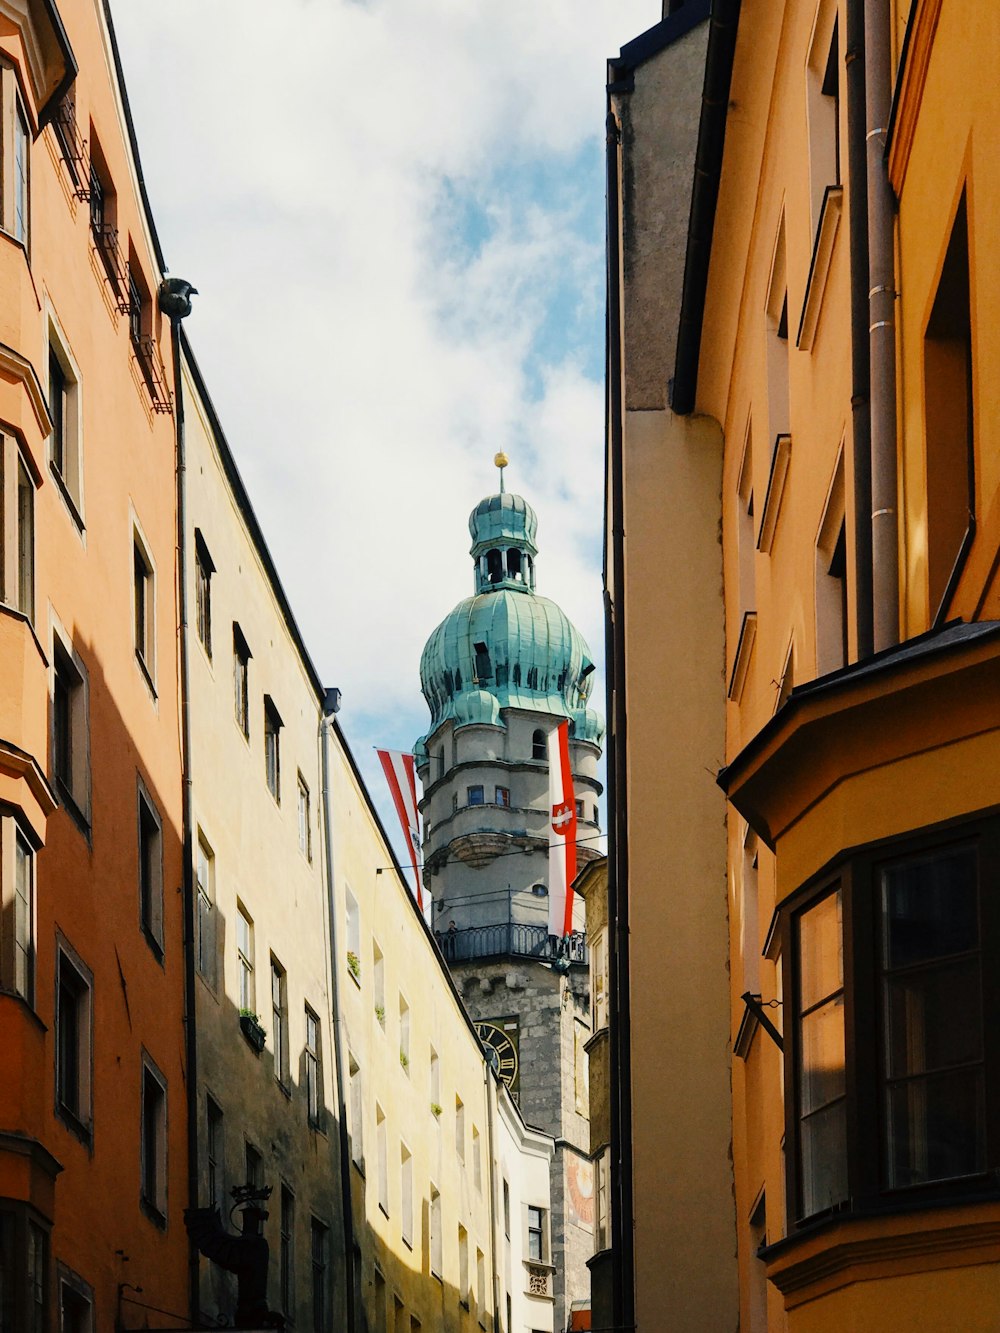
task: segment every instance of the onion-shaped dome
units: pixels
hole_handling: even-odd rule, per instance
[[[477,562],[476,595],[461,601],[430,635],[420,660],[421,686],[432,715],[430,733],[451,718],[458,727],[480,723],[503,725],[500,709],[517,708],[570,718],[573,738],[599,744],[604,731],[599,716],[586,706],[592,688],[594,665],[586,642],[559,606],[533,591],[536,515],[523,498],[502,492],[481,501],[469,518],[473,542],[471,553]]]

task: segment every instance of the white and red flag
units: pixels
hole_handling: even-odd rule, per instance
[[[551,814],[549,837],[549,933],[561,938],[571,933],[573,925],[573,881],[576,875],[577,816],[569,753],[569,721],[563,721],[547,735]]]
[[[420,853],[421,849],[417,804],[414,756],[410,753],[390,750],[376,749],[387,780],[402,829],[415,879],[417,905],[423,914],[424,906]]]

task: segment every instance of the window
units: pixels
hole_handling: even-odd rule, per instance
[[[14,121],[14,237],[27,248],[29,239],[29,137],[26,119],[23,110],[18,101]]]
[[[329,1228],[323,1223],[312,1217],[311,1223],[312,1317],[313,1333],[329,1333],[330,1323],[329,1292]]]
[[[215,857],[199,829],[196,859],[196,960],[198,973],[214,990],[217,980],[217,942],[215,924]]]
[[[384,1032],[386,1024],[385,995],[385,968],[384,957],[378,943],[373,940],[373,975],[374,1003],[376,1019]]]
[[[140,909],[140,924],[147,939],[158,956],[162,956],[163,944],[162,840],[160,817],[140,780],[138,795],[138,874]]]
[[[816,672],[821,675],[841,668],[848,663],[848,623],[844,462],[841,451],[828,494],[816,543],[815,584],[816,592]]]
[[[137,532],[133,532],[133,625],[135,650],[137,658],[149,682],[154,680],[155,605],[153,565],[145,544]]]
[[[246,1140],[245,1145],[245,1183],[255,1189],[261,1188],[263,1184],[262,1157],[260,1153],[254,1145]]]
[[[110,173],[92,121],[88,140],[90,161],[89,182],[89,196],[90,224],[95,248],[103,261],[108,280],[112,285],[119,310],[127,310],[127,292],[123,258],[119,247],[117,221],[117,198]]]
[[[756,604],[755,591],[755,561],[756,541],[754,511],[752,423],[748,421],[743,456],[737,483],[737,533],[739,608],[741,619],[748,612],[754,610]]]
[[[467,788],[467,805],[472,806],[482,805],[485,801],[484,794],[484,787],[481,785],[475,785]]]
[[[430,1189],[429,1227],[430,1239],[430,1269],[433,1275],[441,1279],[443,1271],[442,1240],[442,1206],[440,1193],[432,1182]]]
[[[503,1181],[502,1203],[503,1205],[503,1223],[505,1237],[509,1242],[511,1234],[510,1219],[511,1214],[510,1205],[510,1192],[509,1183],[506,1178]]]
[[[480,1193],[482,1190],[482,1160],[480,1135],[477,1127],[473,1124],[472,1131],[472,1148],[474,1181],[475,1187]]]
[[[244,736],[249,739],[249,705],[248,682],[249,661],[251,657],[250,650],[238,624],[233,623],[233,671],[235,719]]]
[[[608,1017],[607,994],[607,944],[605,931],[601,930],[589,940],[590,945],[591,1003],[591,1025],[594,1032],[600,1031],[607,1025]]]
[[[289,1044],[287,998],[287,982],[286,973],[276,958],[271,955],[271,966],[272,1028],[274,1045],[275,1076],[279,1083],[287,1089],[289,1078]]]
[[[401,1172],[401,1233],[402,1239],[406,1245],[412,1248],[413,1242],[413,1182],[412,1157],[405,1145],[401,1144],[400,1156]]]
[[[458,1230],[459,1268],[459,1301],[468,1308],[471,1299],[469,1259],[469,1243],[467,1229],[459,1223]]]
[[[788,1213],[794,1224],[848,1199],[852,1208],[887,1200],[916,1207],[960,1189],[964,1196],[988,1185],[1000,1160],[1000,1146],[987,1113],[986,1088],[993,1053],[992,1034],[984,1022],[983,978],[995,970],[996,934],[985,886],[993,882],[1000,847],[996,820],[938,833],[927,833],[853,854],[833,883],[823,881],[787,913],[785,957],[792,1022],[786,1047],[786,1076],[793,1090],[794,1121],[789,1128]]]
[[[57,949],[56,972],[57,999],[56,1020],[56,1103],[60,1115],[78,1135],[89,1141],[92,1121],[92,978],[90,972],[63,942]]]
[[[740,949],[742,964],[742,992],[749,991],[754,995],[760,995],[760,965],[761,949],[759,911],[758,870],[758,841],[756,835],[747,827],[744,834],[743,853],[739,870],[739,913]]]
[[[345,892],[346,932],[347,950],[346,955],[349,973],[360,987],[360,916],[358,904],[351,890],[347,888]]]
[[[436,1051],[432,1046],[430,1052],[430,1093],[431,1107],[436,1115],[440,1112],[441,1104],[440,1060]]]
[[[782,216],[776,240],[768,290],[765,315],[767,382],[768,387],[769,469],[776,455],[778,437],[789,433],[789,354],[785,224]]]
[[[597,1254],[611,1247],[611,1238],[609,1200],[610,1172],[610,1149],[606,1148],[596,1157],[594,1164],[596,1195],[594,1249]]]
[[[405,1072],[409,1073],[410,1041],[410,1012],[408,1004],[404,997],[400,994],[399,1001],[400,1055],[400,1062]]]
[[[969,244],[966,199],[964,192],[956,214],[924,340],[924,392],[925,406],[928,588],[930,618],[947,613],[948,604],[974,532],[976,504],[975,473],[975,445]]]
[[[48,398],[52,427],[50,438],[51,459],[60,476],[65,472],[66,460],[67,377],[55,348],[50,345],[49,352],[49,393]]]
[[[537,729],[533,732],[532,741],[532,759],[537,760],[545,760],[547,757],[547,748],[545,732],[541,729]]]
[[[310,796],[309,789],[300,772],[298,778],[298,842],[299,850],[308,860],[312,860],[311,843],[311,825]]]
[[[142,1067],[141,1106],[141,1201],[147,1212],[160,1224],[165,1226],[167,1203],[166,1175],[167,1159],[166,1130],[166,1083],[148,1057],[144,1055]]]
[[[222,1109],[209,1094],[206,1100],[206,1105],[208,1189],[208,1206],[222,1207],[226,1199],[224,1168],[224,1126]]]
[[[575,802],[576,814],[578,819],[585,819],[584,801],[578,798]]]
[[[465,1110],[464,1105],[460,1097],[456,1096],[455,1105],[455,1146],[457,1155],[460,1161],[464,1163],[465,1159]]]
[[[270,696],[264,695],[264,747],[266,780],[268,789],[276,801],[280,803],[280,759],[279,738],[282,721]]]
[[[255,1014],[254,951],[253,922],[239,903],[237,909],[236,932],[238,960],[238,991],[240,1014]]]
[[[510,807],[510,792],[509,788],[501,786],[495,786],[495,803],[500,806]]]
[[[486,683],[491,681],[493,673],[488,646],[485,642],[478,642],[474,644],[475,658],[475,683]]]
[[[827,187],[841,183],[840,144],[840,108],[839,75],[840,70],[838,22],[834,17],[832,28],[816,33],[808,59],[807,92],[807,107],[809,134],[811,210],[813,233],[817,229]]]
[[[294,1195],[286,1185],[282,1184],[280,1196],[280,1288],[281,1310],[289,1317],[294,1316],[295,1281],[294,1276]]]
[[[74,816],[86,823],[89,815],[88,715],[86,678],[81,660],[58,635],[53,634],[52,760],[56,788]]]
[[[537,1262],[544,1262],[546,1253],[545,1240],[545,1209],[533,1206],[527,1206],[527,1231],[528,1259]]]
[[[210,660],[212,653],[211,576],[216,570],[201,530],[195,529],[195,577],[197,634]]]
[[[31,1333],[43,1333],[47,1327],[49,1269],[48,1237],[41,1227],[29,1219],[27,1226],[27,1326]]]
[[[362,1078],[360,1068],[353,1054],[349,1054],[349,1092],[351,1153],[352,1161],[360,1170],[364,1171],[363,1134],[363,1095]]]
[[[7,870],[10,842],[13,842],[13,961],[5,960],[4,974],[11,971],[12,989],[30,1005],[34,1005],[36,948],[35,865],[34,851],[12,819],[4,819],[2,828],[5,843],[4,860]],[[13,839],[7,837],[13,829]]]
[[[62,493],[69,500],[72,514],[78,525],[82,524],[80,512],[82,505],[82,469],[80,439],[80,408],[79,377],[64,341],[57,331],[50,315],[49,328],[48,392],[49,411],[53,423],[50,438],[50,463]]]
[[[376,1104],[377,1175],[378,1204],[383,1213],[388,1217],[389,1211],[388,1186],[388,1149],[386,1120],[382,1107]]]
[[[305,1049],[305,1075],[308,1121],[315,1128],[322,1127],[323,1091],[322,1056],[319,1018],[307,1005],[305,1011],[306,1044]]]
[[[33,624],[35,607],[35,485],[24,459],[18,454],[17,466],[16,553],[16,608]]]
[[[476,1301],[481,1323],[485,1326],[486,1304],[486,1270],[484,1252],[477,1248],[476,1253]]]
[[[59,1265],[59,1333],[94,1333],[93,1312],[93,1293],[91,1288],[76,1275]]]

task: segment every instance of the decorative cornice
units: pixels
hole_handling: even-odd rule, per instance
[[[15,380],[22,383],[27,393],[42,439],[47,438],[52,431],[52,424],[43,390],[34,367],[28,359],[6,344],[0,343],[0,373],[5,373]]]
[[[62,1165],[47,1148],[36,1139],[19,1133],[0,1130],[0,1153],[28,1157],[33,1167],[38,1168],[54,1181],[57,1175],[64,1169]]]
[[[33,756],[9,742],[0,740],[0,768],[15,777],[23,778],[46,819],[57,807],[58,801],[41,768]]]

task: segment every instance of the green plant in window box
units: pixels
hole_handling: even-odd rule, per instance
[[[377,1003],[374,1007],[376,1017],[380,1025],[384,1026],[385,1022],[385,1006]]]
[[[405,1070],[407,1070],[409,1065],[409,1058],[405,1051],[401,1050],[399,1056],[401,1067]]]
[[[433,1115],[437,1118],[441,1116],[443,1108],[438,1102],[431,1102],[430,1107]]]
[[[348,951],[346,956],[349,969],[353,977],[357,980],[360,978],[360,960],[357,954],[352,951]]]
[[[252,1048],[259,1054],[264,1048],[266,1036],[266,1031],[260,1023],[258,1015],[251,1009],[241,1008],[239,1012],[239,1023],[244,1036]]]

